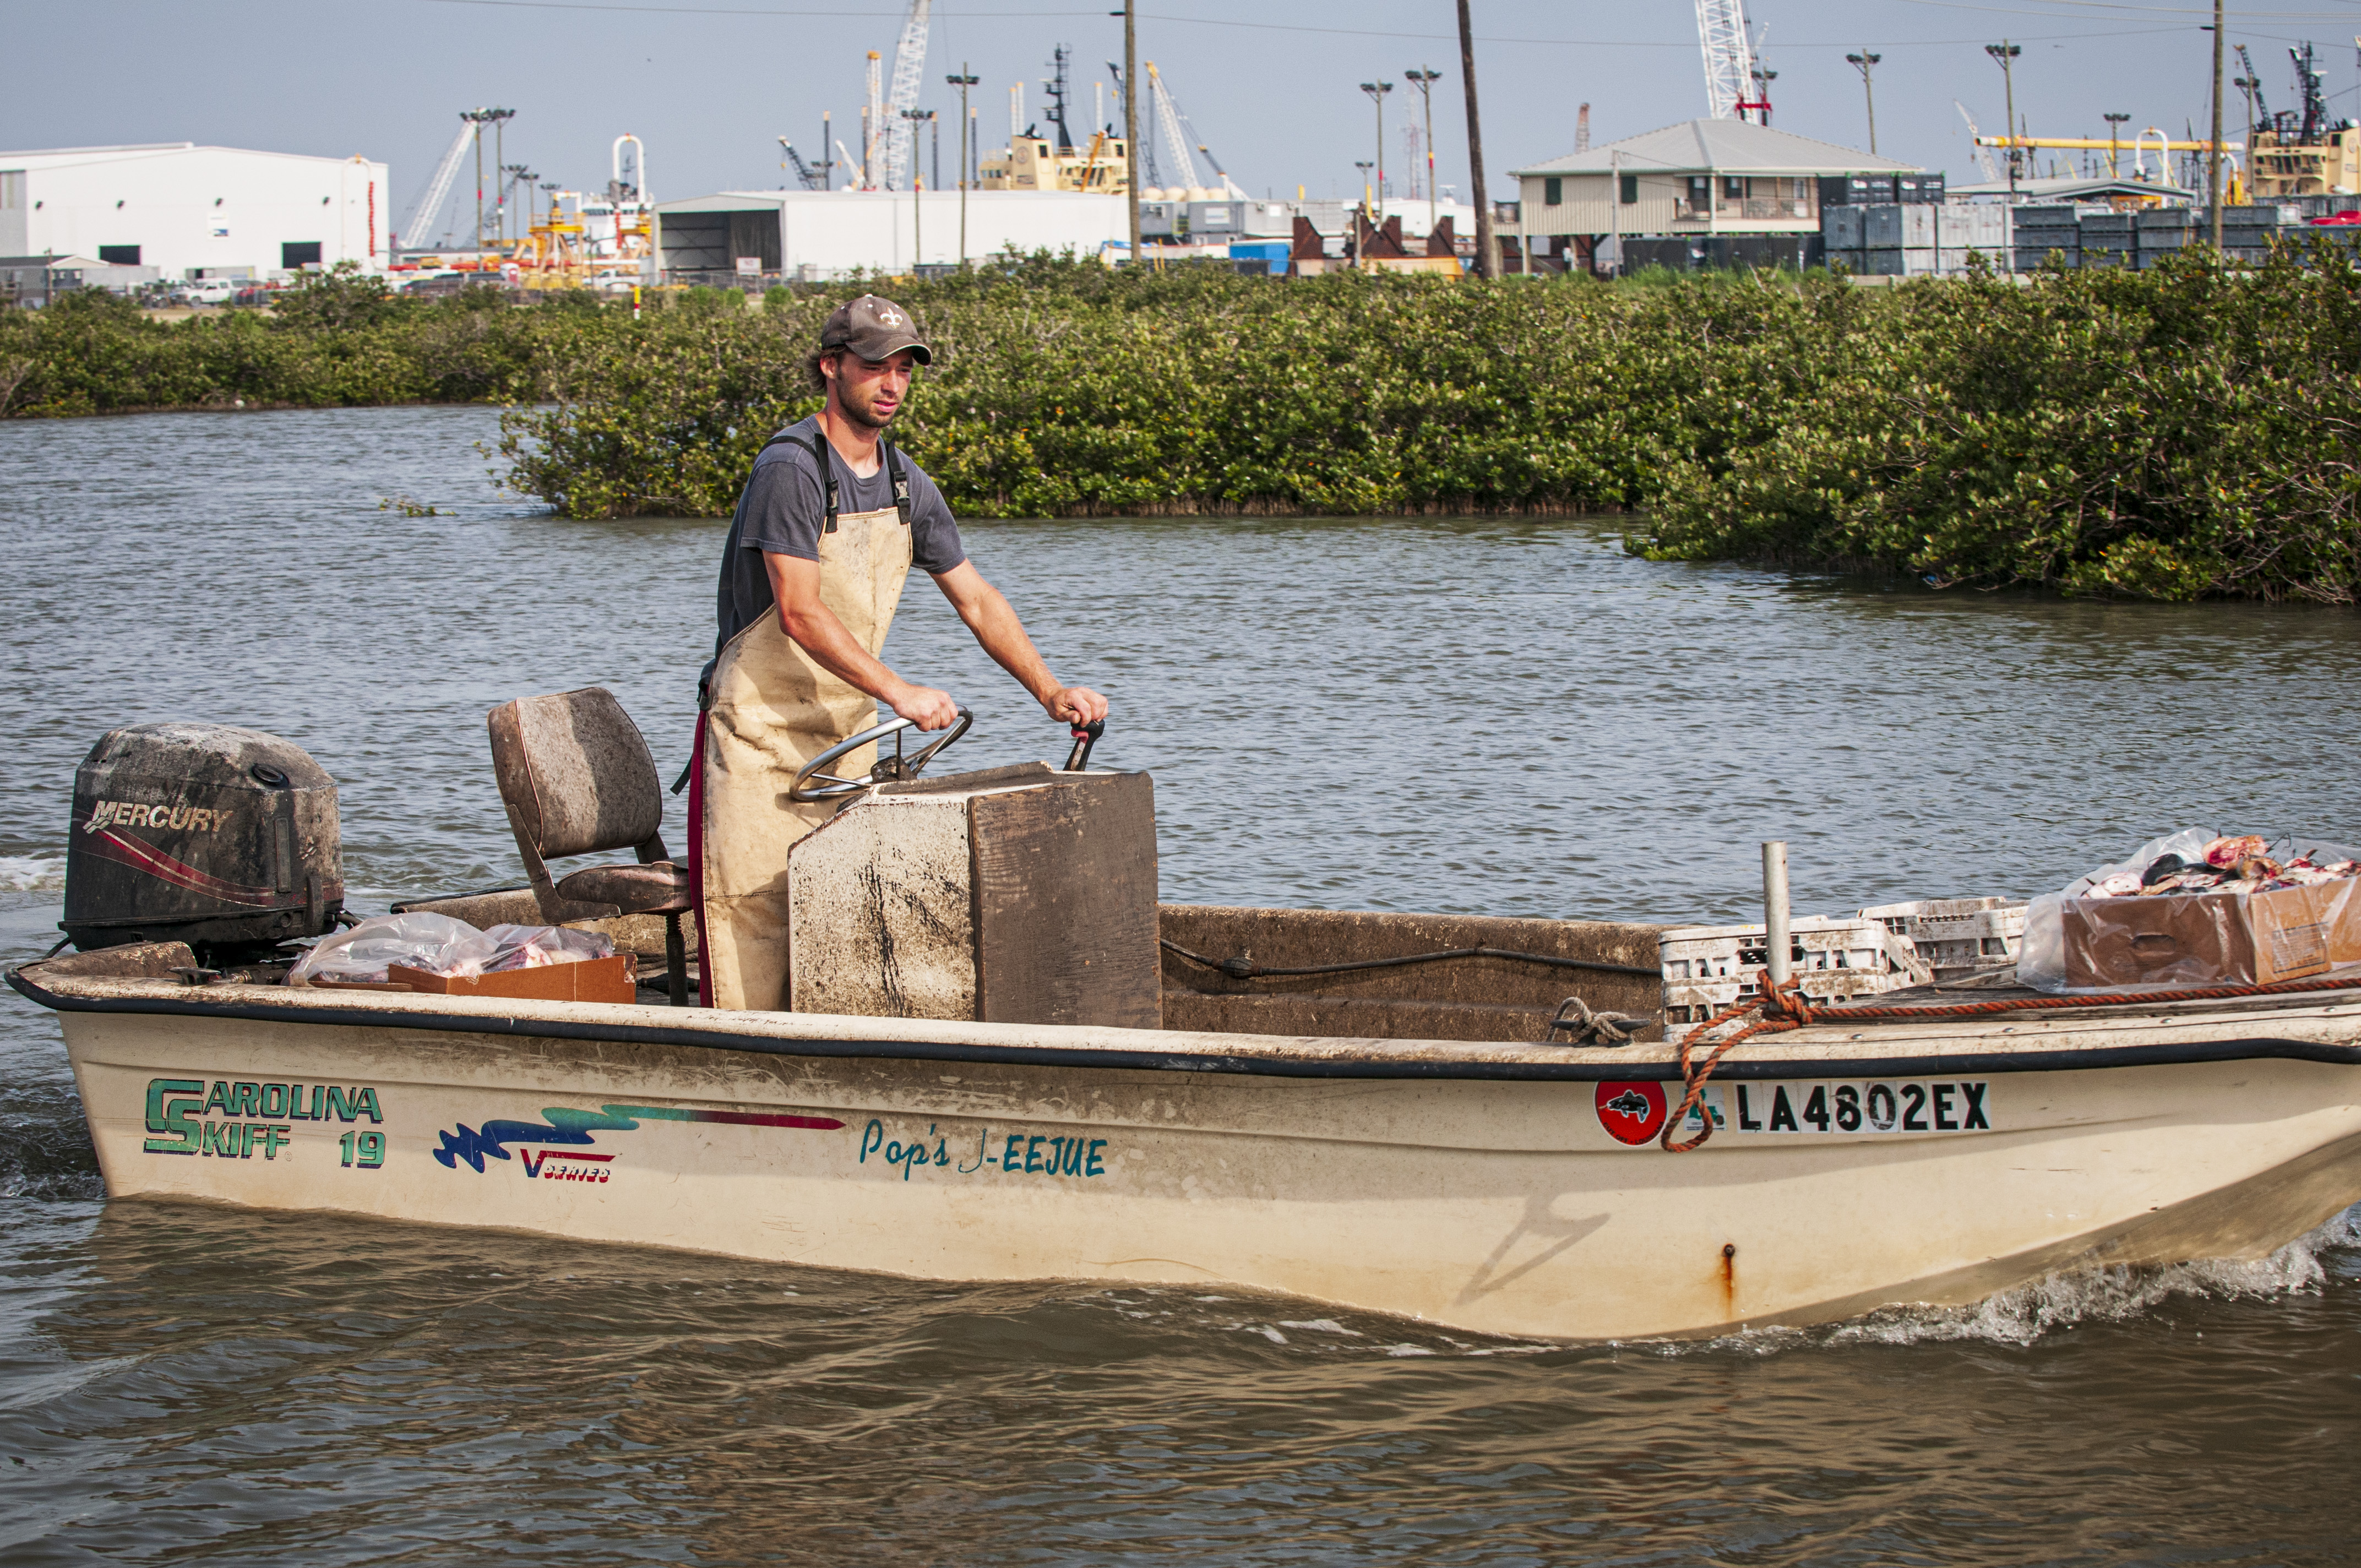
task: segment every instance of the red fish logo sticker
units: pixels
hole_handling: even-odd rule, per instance
[[[1648,1144],[1660,1134],[1669,1113],[1662,1084],[1651,1080],[1635,1082],[1601,1082],[1595,1094],[1598,1116],[1604,1129],[1620,1142],[1633,1146]]]

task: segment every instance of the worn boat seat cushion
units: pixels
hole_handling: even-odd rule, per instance
[[[623,915],[686,913],[690,907],[690,880],[687,868],[666,861],[592,866],[574,872],[556,882],[556,892],[565,899],[618,906]]]
[[[653,761],[643,737],[609,690],[593,687],[555,695],[520,698],[493,710],[489,717],[495,771],[502,796],[516,806],[539,854],[549,861],[642,844],[660,831],[663,796]]]

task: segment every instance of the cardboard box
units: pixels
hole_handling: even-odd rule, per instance
[[[2268,892],[2147,896],[2066,901],[2061,908],[2068,988],[2264,984],[2316,975],[2361,959],[2361,880],[2349,880]]]
[[[400,965],[389,966],[388,981],[419,992],[491,998],[631,1003],[635,1001],[636,959],[631,954],[617,954],[609,958],[497,971],[472,978],[450,978]]]

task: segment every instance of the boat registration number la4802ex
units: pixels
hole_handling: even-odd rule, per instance
[[[1708,1118],[1716,1135],[1859,1134],[1863,1135],[1978,1133],[1993,1130],[1993,1083],[1988,1078],[1948,1080],[1754,1081],[1707,1086],[1686,1117],[1686,1135],[1702,1131]],[[1655,1143],[1683,1094],[1679,1082],[1640,1081],[1599,1083],[1595,1099],[1599,1124],[1617,1142],[1635,1148]]]

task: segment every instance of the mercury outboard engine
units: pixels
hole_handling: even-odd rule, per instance
[[[98,742],[75,774],[62,927],[80,951],[151,939],[187,941],[203,961],[249,955],[282,942],[323,934],[334,927],[343,898],[335,781],[302,749],[266,732],[218,725],[170,722],[131,726],[111,731]]]

